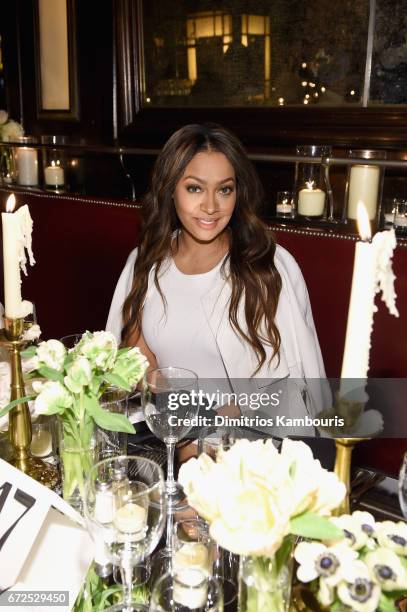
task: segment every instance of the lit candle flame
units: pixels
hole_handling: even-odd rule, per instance
[[[366,207],[360,200],[357,205],[357,221],[358,229],[360,236],[363,241],[371,241],[371,231],[369,219]]]
[[[16,204],[16,199],[14,194],[11,194],[8,198],[6,204],[6,212],[9,213],[13,212]]]
[[[52,165],[50,166],[55,167],[55,163],[52,159],[51,164]]]
[[[307,188],[310,190],[313,190],[314,186],[314,180],[310,180],[312,181],[306,181]]]

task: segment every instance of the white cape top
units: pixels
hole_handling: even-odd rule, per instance
[[[266,361],[255,376],[251,376],[257,366],[257,358],[250,346],[231,327],[228,317],[229,302],[231,293],[229,283],[220,276],[217,285],[201,299],[202,305],[235,393],[251,391],[269,391],[269,386],[277,383],[281,386],[282,379],[291,378],[298,389],[298,401],[293,404],[290,397],[289,417],[302,416],[306,414],[315,414],[320,411],[322,404],[321,379],[325,379],[325,370],[312,314],[308,292],[300,268],[290,253],[282,247],[277,245],[274,261],[282,280],[282,286],[276,316],[276,322],[281,338],[280,363],[275,357],[270,364],[271,347],[266,346]],[[134,265],[137,255],[136,248],[130,254],[117,284],[108,316],[107,327],[120,341],[122,325],[122,310],[123,304],[132,287]],[[245,329],[244,307],[242,302],[239,308],[239,323]],[[304,397],[305,379],[308,385],[308,400],[306,409],[300,396]],[[149,284],[153,281],[153,269],[149,278]],[[313,382],[307,379],[318,379]]]

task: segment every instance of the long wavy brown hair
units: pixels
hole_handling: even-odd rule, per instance
[[[171,242],[174,231],[181,227],[175,209],[173,198],[174,191],[188,164],[197,153],[204,151],[216,151],[224,154],[234,168],[236,179],[236,205],[229,223],[230,233],[230,250],[223,264],[223,274],[228,269],[228,280],[232,289],[229,311],[229,320],[232,327],[253,349],[258,359],[257,372],[266,360],[265,344],[272,347],[272,357],[279,356],[280,334],[274,321],[281,289],[281,279],[274,263],[276,245],[272,234],[257,214],[263,199],[263,190],[257,174],[238,139],[230,132],[215,124],[192,124],[181,128],[171,136],[158,156],[154,167],[150,189],[144,198],[143,205],[144,217],[140,243],[134,269],[133,286],[123,306],[123,318],[122,343],[127,344],[133,334],[141,329],[143,307],[148,285],[149,273],[154,267],[154,282],[165,304],[165,297],[161,292],[158,278],[162,263],[171,253]],[[238,310],[241,299],[244,303],[246,327],[242,327],[238,319]]]

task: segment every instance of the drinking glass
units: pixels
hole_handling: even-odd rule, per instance
[[[186,612],[190,610],[197,612],[202,612],[206,611],[215,612],[223,612],[223,597],[221,588],[217,580],[201,570],[191,567],[178,570],[174,570],[165,574],[155,583],[152,593],[150,603],[150,612]]]
[[[166,500],[163,470],[154,462],[148,459],[134,456],[121,456],[104,460],[94,465],[90,470],[85,489],[85,516],[89,531],[101,556],[120,568],[124,594],[124,610],[132,610],[132,588],[138,574],[137,569],[142,561],[152,552],[158,543],[164,530],[166,510]]]
[[[83,334],[79,333],[73,333],[75,334],[70,334],[62,337],[61,339],[60,337],[60,341],[65,347],[65,348],[69,350],[73,348],[82,338]]]
[[[95,433],[98,458],[100,460],[119,455],[125,455],[127,452],[127,433],[114,431],[109,431],[100,427],[96,427]],[[100,404],[103,409],[109,412],[123,414],[128,417],[128,392],[116,387],[109,387],[103,394],[100,399]]]
[[[405,453],[403,459],[399,474],[398,487],[400,507],[404,517],[407,519],[407,453]]]
[[[142,406],[147,424],[150,429],[157,437],[165,442],[167,449],[167,474],[166,487],[168,508],[172,510],[185,508],[184,494],[181,486],[176,481],[174,477],[174,458],[175,444],[184,437],[192,428],[191,420],[198,414],[199,407],[198,400],[198,378],[195,373],[187,369],[172,367],[154,369],[144,376],[142,392]]]

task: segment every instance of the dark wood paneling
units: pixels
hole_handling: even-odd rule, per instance
[[[37,135],[44,134],[69,134],[72,138],[96,142],[110,143],[113,139],[113,15],[112,0],[101,0],[97,3],[80,1],[67,4],[76,12],[70,15],[71,22],[76,21],[76,34],[71,37],[72,47],[72,61],[77,63],[76,67],[78,76],[77,86],[78,106],[77,117],[52,117],[39,114],[38,103],[39,94],[36,80],[37,60],[35,33],[35,0],[16,0],[4,5],[8,18],[1,21],[1,29],[4,40],[7,87],[9,94],[9,113],[14,118],[22,119],[26,133]],[[19,54],[21,58],[20,71],[17,61]],[[22,107],[22,118],[20,112],[20,103]]]

